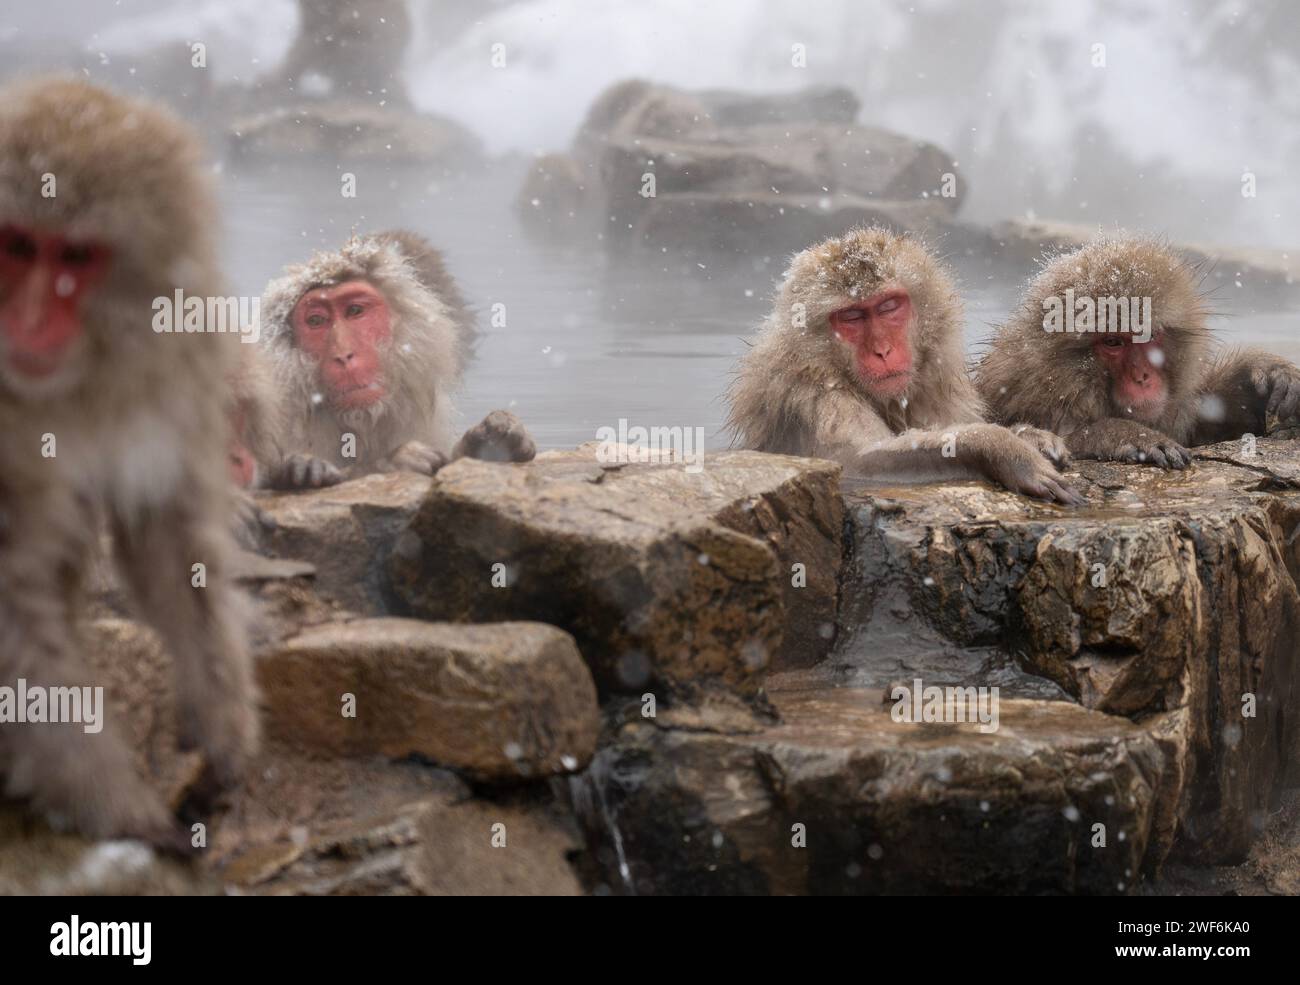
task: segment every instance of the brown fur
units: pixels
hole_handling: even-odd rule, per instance
[[[1163,242],[1121,235],[1099,239],[1078,250],[1048,260],[1008,322],[997,330],[974,374],[978,390],[990,408],[993,419],[1006,424],[1026,423],[1061,433],[1076,456],[1147,461],[1179,467],[1191,458],[1178,446],[1222,440],[1265,429],[1266,410],[1277,381],[1282,387],[1277,404],[1290,413],[1300,399],[1300,378],[1288,362],[1267,354],[1219,348],[1206,325],[1207,312],[1194,269]],[[1094,333],[1045,332],[1043,300],[1063,293],[1072,288],[1076,297],[1151,298],[1154,325],[1163,329],[1164,373],[1169,398],[1159,418],[1149,422],[1134,421],[1113,399],[1110,377],[1093,352]],[[1285,399],[1291,385],[1296,387],[1295,399]]]
[[[287,406],[284,452],[308,455],[354,474],[390,470],[393,458],[406,443],[417,442],[445,456],[452,446],[452,392],[460,383],[464,347],[462,325],[449,305],[423,281],[420,271],[404,251],[394,233],[353,238],[340,251],[316,253],[308,263],[288,268],[283,276],[269,284],[262,300],[263,338]],[[388,397],[375,407],[356,413],[337,412],[321,399],[318,365],[295,346],[291,320],[292,311],[303,294],[314,288],[353,279],[366,279],[384,294],[392,314],[392,336],[383,366]],[[356,435],[356,458],[343,456],[343,435]]]
[[[228,392],[228,412],[231,417],[242,415],[242,427],[236,436],[257,461],[258,473],[252,483],[253,489],[264,485],[266,468],[278,461],[283,447],[286,424],[283,394],[277,383],[265,350],[259,344],[240,344],[237,367],[230,378]]]
[[[771,313],[751,350],[744,357],[730,395],[729,425],[739,445],[765,451],[829,458],[865,475],[920,478],[984,475],[1023,491],[1052,495],[1060,477],[1025,441],[983,422],[983,407],[965,372],[961,328],[961,304],[951,278],[925,247],[915,240],[876,227],[856,230],[805,250],[793,259]],[[889,287],[903,287],[915,308],[911,335],[915,376],[900,399],[881,400],[862,385],[853,369],[852,350],[834,337],[829,324],[830,315]],[[944,432],[958,435],[956,458],[940,455]]]
[[[230,496],[226,465],[226,403],[223,384],[238,344],[233,334],[155,334],[150,328],[154,297],[222,295],[214,241],[215,207],[196,139],[180,123],[158,110],[73,80],[11,86],[0,94],[0,222],[36,226],[107,243],[114,252],[104,279],[87,295],[83,309],[84,347],[73,351],[56,377],[37,388],[7,373],[0,339],[0,685],[92,685],[77,650],[79,582],[95,540],[99,512],[107,514],[124,580],[174,656],[182,738],[205,751],[211,780],[232,783],[256,744],[257,720],[238,597],[228,578]],[[161,800],[134,771],[116,723],[93,736],[72,725],[6,725],[0,729],[0,763],[6,795],[27,798],[34,808],[93,836],[145,836],[167,844],[178,833]],[[191,565],[206,565],[207,588],[191,588]],[[56,197],[40,196],[43,172],[57,176]],[[55,457],[41,456],[44,434],[57,440]]]
[[[437,251],[418,235],[404,231],[390,231],[354,239],[337,252],[318,254],[268,286],[262,305],[265,342],[288,407],[280,460],[271,470],[271,484],[291,488],[325,485],[370,472],[406,470],[432,474],[451,458],[466,456],[505,461],[528,461],[535,455],[535,445],[520,421],[507,411],[494,411],[452,446],[452,390],[458,385],[473,329],[473,316]],[[308,289],[353,279],[366,279],[383,293],[392,312],[392,339],[384,356],[383,372],[390,395],[375,408],[356,413],[338,413],[319,398],[318,365],[295,347],[290,317],[297,302]],[[343,457],[343,434],[356,435],[356,459]]]
[[[423,237],[413,232],[405,230],[392,230],[377,234],[375,239],[394,243],[410,262],[421,283],[440,298],[457,328],[464,356],[474,340],[476,333],[475,320],[470,308],[456,281],[448,271],[442,254]]]

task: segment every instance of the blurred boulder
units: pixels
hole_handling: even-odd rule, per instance
[[[859,103],[848,89],[814,88],[773,96],[720,91],[691,93],[635,79],[614,85],[598,97],[576,136],[569,156],[551,155],[527,177],[519,199],[539,206],[521,213],[534,227],[578,233],[601,230],[610,244],[751,252],[755,239],[774,252],[800,249],[813,238],[843,231],[842,221],[875,220],[903,230],[926,230],[949,219],[960,207],[966,190],[950,154],[937,147],[886,130],[854,124]],[[561,189],[581,186],[583,193],[557,202],[560,215],[583,214],[586,220],[559,224],[545,209],[548,182]]]
[[[244,163],[308,159],[343,164],[352,161],[400,161],[431,164],[453,171],[474,167],[484,159],[481,141],[465,127],[449,118],[407,110],[346,101],[324,101],[277,108],[238,117],[230,126],[228,141],[233,158]]]

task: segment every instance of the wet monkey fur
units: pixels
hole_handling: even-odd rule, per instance
[[[1149,239],[1120,236],[1103,238],[1046,263],[1008,322],[997,330],[975,372],[976,383],[995,420],[1011,425],[1028,424],[1058,432],[1076,457],[1142,463],[1173,469],[1187,468],[1191,460],[1187,447],[1240,438],[1244,433],[1263,434],[1275,425],[1300,421],[1300,371],[1288,361],[1267,353],[1217,345],[1207,325],[1207,312],[1194,269],[1165,244]],[[1050,310],[1065,298],[1093,305],[1096,331],[1048,331]],[[1138,322],[1145,300],[1150,299],[1150,325]],[[1123,320],[1115,302],[1128,306]]]
[[[262,301],[263,338],[286,409],[281,458],[270,468],[271,484],[281,488],[319,487],[371,472],[412,471],[433,474],[450,459],[464,455],[506,461],[529,461],[536,447],[520,421],[507,411],[495,411],[452,445],[453,395],[473,336],[473,318],[436,250],[414,233],[395,231],[354,238],[337,251],[319,253],[268,285]]]
[[[756,450],[826,458],[840,462],[848,472],[888,481],[920,481],[949,478],[987,478],[1017,492],[1061,503],[1081,501],[1052,465],[1066,461],[1064,447],[1054,435],[1028,427],[1019,434],[984,421],[984,408],[965,372],[960,302],[950,276],[918,241],[879,228],[865,228],[823,242],[793,257],[772,312],[741,364],[730,393],[729,426],[738,445]]]

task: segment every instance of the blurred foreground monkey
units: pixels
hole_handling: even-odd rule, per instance
[[[9,692],[45,693],[52,707],[65,688],[91,687],[77,640],[79,584],[105,513],[125,584],[174,657],[180,739],[205,753],[207,790],[235,782],[255,746],[258,728],[239,597],[227,577],[231,488],[228,480],[225,381],[237,336],[151,330],[156,299],[218,297],[222,291],[213,232],[215,210],[196,139],[169,115],[73,80],[10,86],[0,93],[0,686]],[[95,837],[134,836],[180,850],[190,842],[155,792],[139,776],[113,722],[92,735],[81,724],[15,723],[11,708],[0,730],[0,771],[5,795],[23,798],[53,820]]]
[[[964,370],[960,301],[947,273],[919,243],[879,228],[867,228],[825,241],[794,256],[774,308],[752,349],[745,355],[730,393],[729,427],[744,448],[838,460],[849,472],[887,481],[918,481],[978,477],[991,479],[1016,492],[1063,503],[1081,502],[1050,462],[1064,463],[1064,447],[1054,435],[1028,428],[1019,435],[983,420],[983,407]]]
[[[494,411],[452,446],[452,391],[459,385],[465,354],[473,334],[473,320],[436,250],[412,232],[388,232],[352,239],[340,251],[320,253],[268,285],[262,303],[263,336],[286,407],[283,447],[286,454],[271,470],[270,484],[280,488],[319,487],[371,472],[412,471],[433,474],[450,459],[465,456],[504,461],[529,461],[536,447],[520,421],[507,411]]]
[[[1278,356],[1217,346],[1205,324],[1207,315],[1192,268],[1168,247],[1152,240],[1122,237],[1104,238],[1049,262],[1031,285],[1012,319],[997,331],[974,376],[995,420],[1011,425],[1026,424],[1058,431],[1076,457],[1152,464],[1164,468],[1183,469],[1192,461],[1186,447],[1266,433],[1275,424],[1300,420],[1300,369]]]
[[[264,350],[257,344],[240,345],[235,371],[229,377],[227,393],[227,413],[231,431],[229,439],[229,466],[231,479],[238,488],[257,488],[266,484],[265,464],[277,461],[285,425],[285,412],[283,396],[275,381],[272,368]]]

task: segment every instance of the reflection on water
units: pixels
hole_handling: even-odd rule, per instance
[[[351,234],[402,225],[423,234],[447,254],[449,266],[479,314],[481,337],[458,404],[467,425],[494,407],[511,407],[524,419],[542,448],[570,447],[595,438],[597,429],[626,417],[632,425],[704,426],[710,448],[723,446],[724,392],[745,341],[766,313],[784,257],[756,255],[738,264],[733,258],[683,262],[668,254],[644,254],[612,264],[599,246],[589,250],[559,248],[526,237],[511,208],[525,165],[518,161],[463,178],[445,179],[418,170],[355,166],[357,197],[343,198],[339,170],[310,173],[296,167],[252,171],[230,167],[222,174],[227,236],[226,267],[238,294],[257,294],[284,264],[305,259],[314,248],[335,248]],[[1300,321],[1293,312],[1253,311],[1243,298],[1219,295],[1214,306],[1226,314],[1215,323],[1223,338],[1266,348],[1300,361]],[[962,275],[968,347],[984,337],[1012,306],[1020,284],[989,282],[984,275]],[[505,327],[490,325],[494,304],[504,304]]]

